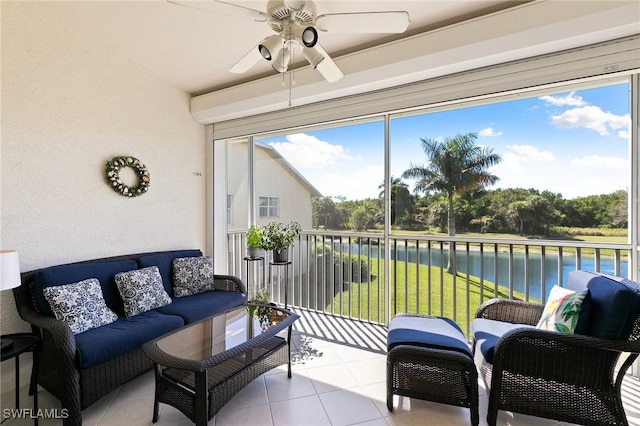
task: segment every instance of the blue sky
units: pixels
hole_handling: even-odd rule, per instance
[[[561,193],[567,199],[587,195],[609,193],[619,189],[628,189],[629,173],[629,86],[625,83],[490,104],[395,118],[391,122],[390,141],[390,159],[391,175],[398,177],[412,164],[425,164],[426,158],[420,146],[420,138],[441,140],[459,133],[478,133],[477,143],[492,149],[503,158],[502,163],[490,170],[501,179],[493,188],[524,187]],[[382,120],[315,131],[285,135],[261,140],[275,148],[324,195],[359,199],[378,196],[384,177],[384,126]]]

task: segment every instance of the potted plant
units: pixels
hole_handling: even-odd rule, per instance
[[[271,305],[270,300],[270,290],[267,288],[258,290],[251,299],[247,308],[250,316],[258,318],[266,316],[268,312],[268,306]]]
[[[262,256],[262,251],[265,247],[265,234],[263,228],[258,225],[252,225],[249,229],[246,234],[247,250],[247,256],[253,259],[258,258]]]
[[[271,222],[265,226],[265,237],[266,243],[263,247],[267,250],[273,250],[273,262],[288,262],[288,249],[301,232],[301,225],[296,221],[292,221],[287,224],[279,222]]]

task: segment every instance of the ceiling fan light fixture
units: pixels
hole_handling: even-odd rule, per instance
[[[278,56],[278,55],[283,49],[283,42],[282,38],[278,35],[273,35],[266,38],[258,45],[258,49],[261,55],[265,60],[270,61]]]
[[[314,47],[318,41],[318,35],[317,30],[313,27],[306,27],[302,32],[301,37],[302,43],[305,47],[310,48]]]
[[[315,48],[309,48],[305,47],[303,50],[303,55],[309,63],[313,69],[316,69],[321,62],[325,59],[324,55]]]
[[[284,73],[288,70],[288,66],[290,61],[290,50],[287,48],[281,48],[277,54],[274,58],[272,62],[272,66],[274,70],[280,73]]]

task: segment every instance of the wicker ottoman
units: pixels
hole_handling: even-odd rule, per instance
[[[393,411],[393,395],[400,395],[452,405],[470,408],[471,424],[475,426],[479,424],[478,403],[478,376],[469,345],[459,326],[454,321],[444,318],[402,314],[391,318],[387,342],[387,408]]]

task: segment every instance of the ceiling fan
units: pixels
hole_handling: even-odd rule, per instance
[[[260,11],[233,3],[219,0],[199,1],[195,2],[186,0],[166,0],[170,3],[202,9],[224,14],[246,16],[258,22],[266,22],[276,34],[266,37],[239,60],[229,71],[236,73],[244,73],[262,60],[269,61],[276,72],[285,73],[291,64],[294,53],[299,48],[313,69],[317,69],[328,82],[334,82],[342,78],[344,74],[319,43],[319,33],[325,32],[338,33],[403,33],[410,23],[408,11],[332,13],[318,15],[315,3],[311,0],[268,0],[265,13]]]

